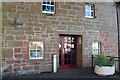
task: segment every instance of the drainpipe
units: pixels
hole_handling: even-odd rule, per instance
[[[120,37],[119,32],[120,34],[119,29],[119,6],[120,2],[115,2],[116,8],[117,21],[117,25],[118,35],[118,58],[120,59],[120,38],[119,35]],[[119,61],[119,73],[120,71],[120,60]]]

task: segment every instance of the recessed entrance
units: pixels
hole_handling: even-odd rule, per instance
[[[77,67],[77,61],[79,63],[77,59],[78,52],[79,52],[77,47],[79,42],[79,38],[81,38],[81,36],[71,35],[60,35],[59,51],[59,69],[61,70],[65,69],[64,70],[75,68]]]

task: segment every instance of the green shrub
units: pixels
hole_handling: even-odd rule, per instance
[[[100,66],[100,67],[103,66],[108,66],[112,67],[115,63],[114,58],[114,56],[108,56],[110,57],[103,55],[99,55],[95,57],[94,60],[94,64]]]

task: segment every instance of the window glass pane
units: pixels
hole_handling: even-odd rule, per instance
[[[42,57],[43,55],[42,54],[42,50],[37,50],[37,57]]]
[[[43,59],[44,46],[43,42],[30,42],[30,59]]]
[[[31,57],[30,55],[30,58],[36,58],[36,50],[31,50],[30,53]]]
[[[37,49],[43,49],[43,42],[38,42],[40,43],[37,43],[36,47],[37,45]]]
[[[54,5],[54,0],[51,0],[51,5]]]
[[[74,37],[72,37],[72,42],[74,42]]]
[[[72,48],[74,48],[74,44],[72,44]]]
[[[72,48],[72,53],[74,53],[74,48]]]
[[[49,6],[43,5],[43,11],[52,12],[54,12],[54,8],[53,6]],[[52,8],[53,10],[51,10]]]
[[[42,8],[44,8],[41,10],[45,12],[43,13],[50,13],[48,12],[53,13],[54,13],[54,0],[43,0],[43,4]]]
[[[50,0],[47,0],[47,4],[50,4]]]
[[[46,4],[46,0],[43,0],[43,4]]]
[[[51,6],[51,12],[54,12],[54,6]]]
[[[94,17],[94,6],[91,4],[86,4],[85,7],[85,16],[88,17]]]
[[[71,48],[71,44],[69,44],[68,43],[67,48]]]
[[[59,44],[59,53],[60,55],[62,51],[62,47],[60,42]]]
[[[46,11],[50,12],[50,6],[46,6],[45,12]]]
[[[61,48],[61,43],[59,43],[59,48]]]
[[[89,10],[88,9],[87,7],[88,7],[86,3],[85,8],[85,10]]]
[[[42,50],[37,50],[37,53],[40,53],[41,51]]]
[[[71,52],[71,48],[67,48],[68,53]]]
[[[67,53],[67,48],[65,48],[65,53]]]
[[[92,54],[96,55],[100,54],[101,49],[99,48],[101,48],[100,45],[101,47],[100,42],[95,42],[93,43],[92,44]]]
[[[30,49],[36,49],[36,43],[30,43]]]
[[[64,48],[67,48],[67,43],[64,43]]]
[[[64,37],[64,42],[67,42],[67,37]]]
[[[90,11],[86,11],[85,14],[85,16],[91,16],[91,12]]]
[[[91,10],[91,5],[87,4],[85,6],[85,10]]]
[[[68,42],[71,42],[71,37],[68,37]]]
[[[41,10],[46,11],[46,7],[48,6],[44,5],[43,4],[43,9]]]

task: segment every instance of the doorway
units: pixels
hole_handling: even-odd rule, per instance
[[[78,41],[78,38],[81,36],[71,35],[60,35],[59,50],[59,68],[60,70],[65,69],[63,70],[75,68],[77,67],[77,54],[78,48],[77,50],[78,43],[77,45]]]

